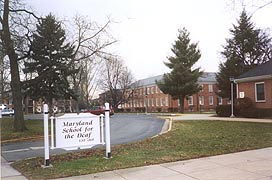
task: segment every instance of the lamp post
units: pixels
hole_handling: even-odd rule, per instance
[[[234,114],[234,96],[233,98],[234,95],[233,90],[234,78],[232,77],[230,77],[231,87],[231,114],[230,118],[234,118],[235,117]]]

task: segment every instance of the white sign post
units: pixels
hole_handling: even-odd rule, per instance
[[[44,110],[44,148],[45,158],[44,156],[45,160],[43,168],[44,166],[44,168],[49,167],[51,167],[49,161],[49,143],[48,128],[48,105],[46,104],[45,103],[43,108]]]
[[[105,128],[106,144],[106,157],[107,159],[111,158],[111,150],[110,135],[110,120],[109,116],[110,114],[109,103],[105,103]]]

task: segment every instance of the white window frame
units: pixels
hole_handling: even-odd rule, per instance
[[[218,96],[218,104],[221,105],[223,104],[223,100],[222,97]]]
[[[165,106],[169,106],[168,97],[167,95],[165,98]]]
[[[161,96],[160,101],[160,105],[162,108],[163,104],[163,98]]]
[[[266,96],[265,89],[265,83],[263,82],[257,82],[259,83],[255,83],[255,101],[258,102],[266,102],[266,97],[265,94]],[[259,84],[263,84],[264,90],[264,100],[258,100],[257,97],[257,85],[261,85]]]
[[[188,96],[188,105],[191,106],[193,105],[193,96]],[[180,106],[180,101],[179,104]]]
[[[214,100],[213,96],[209,96],[209,105],[213,105],[214,104]]]
[[[203,92],[204,90],[204,84],[200,84],[201,90],[200,88],[200,92]]]
[[[204,105],[205,104],[205,100],[204,96],[199,96],[199,103],[200,105]],[[202,102],[202,100],[203,100],[203,101]]]
[[[156,87],[156,94],[158,94],[159,93],[158,88],[156,85],[155,89]]]
[[[213,92],[213,86],[214,85],[210,84],[208,86],[208,92]]]

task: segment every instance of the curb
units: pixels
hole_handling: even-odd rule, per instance
[[[157,137],[161,135],[169,132],[169,130],[170,132],[172,128],[172,124],[173,118],[171,117],[167,117],[169,118],[166,118],[163,126],[160,133],[156,135],[151,137],[151,139]]]

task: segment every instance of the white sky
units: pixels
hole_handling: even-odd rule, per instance
[[[88,15],[89,18],[101,24],[105,23],[109,16],[117,22],[111,25],[111,31],[118,42],[110,48],[112,52],[122,57],[136,79],[141,79],[168,72],[167,68],[163,63],[171,53],[171,49],[172,45],[177,38],[178,29],[185,27],[190,33],[191,42],[198,42],[202,55],[197,66],[199,66],[205,71],[217,72],[219,62],[223,60],[220,55],[222,47],[225,43],[225,39],[229,37],[229,30],[239,17],[241,10],[241,3],[234,7],[231,0],[207,0],[203,1],[199,0],[56,0],[29,0],[30,3],[37,12],[43,15],[46,15],[51,12],[61,18],[69,19],[75,16],[75,14]],[[256,26],[263,29],[268,28],[272,29],[272,4],[254,13],[252,20]],[[253,12],[255,8],[253,6],[249,11]],[[246,7],[251,7],[248,3]]]

